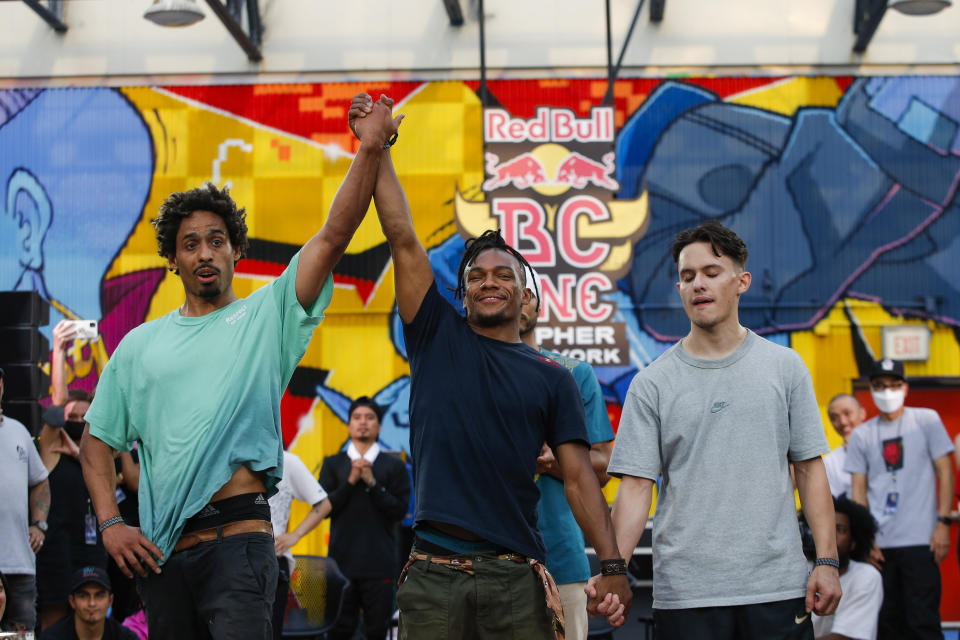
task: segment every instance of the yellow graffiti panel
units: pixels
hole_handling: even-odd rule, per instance
[[[789,116],[794,114],[800,107],[835,107],[843,95],[835,79],[827,77],[800,77],[792,78],[754,89],[727,98],[728,102],[759,108]]]

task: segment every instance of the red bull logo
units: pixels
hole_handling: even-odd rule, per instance
[[[538,271],[541,307],[537,337],[543,347],[585,359],[592,365],[626,365],[629,355],[624,324],[616,318],[616,304],[609,295],[616,290],[615,281],[630,269],[633,244],[642,234],[647,222],[647,196],[631,201],[612,198],[619,189],[614,150],[614,110],[609,107],[594,107],[585,119],[568,109],[539,107],[532,119],[515,118],[503,109],[484,110],[484,200],[468,201],[455,195],[455,217],[462,236],[475,238],[489,228],[500,228],[506,241],[519,250]]]
[[[560,108],[539,107],[535,117],[528,120],[511,117],[509,113],[502,109],[493,108],[484,110],[484,138],[486,143],[514,143],[531,142],[535,143],[556,142],[614,142],[614,113],[612,107],[594,107],[589,118],[579,119],[570,109]]]
[[[518,189],[525,189],[538,184],[543,184],[547,182],[544,167],[540,160],[530,153],[526,153],[499,164],[499,158],[496,154],[485,152],[486,170],[492,177],[485,181],[482,186],[483,191],[490,191],[511,185]]]
[[[568,185],[576,189],[582,189],[591,183],[598,187],[616,191],[619,187],[619,183],[609,176],[615,172],[614,157],[614,152],[605,153],[601,162],[597,162],[577,152],[573,152],[559,165],[555,182]]]
[[[552,173],[552,179],[548,179],[545,163],[550,159],[541,159],[538,153],[545,145],[531,151],[527,152],[501,163],[498,155],[490,152],[485,153],[485,170],[490,177],[482,184],[482,189],[488,192],[508,186],[521,190],[539,186],[557,186],[581,190],[590,185],[613,191],[619,190],[619,184],[612,176],[615,172],[614,153],[610,152],[604,155],[600,163],[576,151],[569,152]]]

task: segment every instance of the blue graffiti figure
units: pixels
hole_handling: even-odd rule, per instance
[[[149,133],[138,111],[117,91],[105,89],[0,90],[0,290],[35,290],[57,307],[86,319],[101,319],[101,288],[104,276],[142,214],[153,175],[153,149]]]
[[[791,118],[754,108],[720,102],[715,95],[698,87],[672,82],[662,84],[630,119],[617,140],[619,197],[634,197],[645,187],[652,203],[649,232],[637,243],[631,272],[618,285],[631,301],[640,328],[659,340],[677,339],[689,328],[674,291],[675,267],[669,252],[673,234],[708,218],[719,218],[738,233],[750,248],[755,282],[740,304],[740,320],[760,334],[809,329],[842,297],[856,297],[877,301],[895,313],[925,317],[960,326],[960,289],[950,257],[960,246],[960,218],[957,199],[960,165],[960,77],[893,77],[856,80],[835,109],[802,108]]]
[[[373,398],[384,410],[378,441],[379,445],[385,449],[409,452],[409,376],[403,376],[393,381],[375,394]],[[345,425],[349,421],[348,411],[352,398],[324,385],[318,385],[317,395]],[[344,449],[349,441],[344,441]]]

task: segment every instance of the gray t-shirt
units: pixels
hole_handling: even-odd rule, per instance
[[[928,545],[937,523],[937,498],[936,477],[933,460],[950,453],[955,449],[937,412],[931,409],[906,407],[900,418],[890,422],[880,420],[878,416],[860,425],[849,439],[846,466],[846,472],[867,474],[868,498],[871,512],[880,525],[875,541],[880,548]],[[902,438],[902,468],[889,472],[883,456],[884,441],[895,440],[898,436]],[[896,513],[885,513],[887,497],[892,491],[898,494]],[[895,448],[888,452],[893,462],[897,459]]]
[[[35,574],[36,557],[29,545],[29,489],[46,479],[48,474],[26,427],[19,421],[4,415],[0,421],[0,506],[0,570],[5,574]]]
[[[655,480],[662,472],[663,480],[653,524],[654,608],[665,609],[743,605],[803,597],[808,573],[800,539],[788,462],[816,458],[829,450],[808,370],[798,354],[750,333],[738,351],[718,361],[693,358],[677,343],[633,379],[628,392],[608,470],[614,475],[631,475]]]

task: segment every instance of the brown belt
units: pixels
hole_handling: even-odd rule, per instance
[[[191,548],[202,542],[212,541],[244,533],[263,533],[274,537],[271,522],[263,520],[240,520],[227,523],[221,526],[205,529],[183,534],[174,547],[174,553]]]

